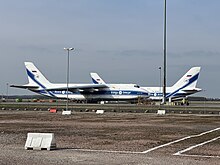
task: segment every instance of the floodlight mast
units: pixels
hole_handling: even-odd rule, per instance
[[[166,0],[164,0],[164,54],[163,52],[164,56],[164,60],[163,63],[164,61],[163,68],[163,97],[162,104],[166,104],[166,46],[167,48],[166,42],[167,38],[166,40],[166,29],[167,31],[166,26]]]
[[[161,69],[163,68],[159,67],[158,70],[159,68],[159,88],[160,86],[159,93],[163,92],[161,90]]]
[[[64,48],[64,50],[66,50],[68,52],[67,57],[67,94],[66,107],[66,111],[68,111],[68,106],[69,92],[69,52],[75,49],[73,48]]]

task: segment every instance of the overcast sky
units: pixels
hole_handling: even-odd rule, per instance
[[[66,75],[67,53],[62,49],[65,47],[73,47],[76,49],[70,53],[70,82],[75,83],[91,83],[89,72],[98,72],[106,82],[113,83],[136,83],[142,86],[159,86],[159,71],[158,67],[163,65],[163,6],[164,0],[18,0],[0,0],[0,73],[1,77],[0,82],[0,94],[6,94],[7,84],[27,84],[27,78],[24,66],[24,61],[32,61],[43,73],[51,82],[66,82]],[[216,98],[220,98],[219,89],[220,79],[219,74],[220,64],[220,23],[219,19],[220,15],[220,0],[167,0],[167,85],[172,86],[191,66],[201,66],[202,68],[197,86],[205,90],[196,95]],[[33,94],[24,90],[9,88],[9,94]]]

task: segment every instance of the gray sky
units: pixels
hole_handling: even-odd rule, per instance
[[[0,94],[6,94],[6,84],[23,84],[27,83],[27,78],[24,66],[24,61],[32,61],[43,73],[51,82],[66,82],[66,73],[67,53],[62,49],[65,47],[74,47],[75,51],[71,52],[70,63],[70,81],[74,83],[91,83],[89,72],[98,72],[106,82],[117,83],[136,83],[142,86],[159,86],[159,68],[163,63],[163,0],[49,0],[0,0],[0,18],[1,22],[0,35],[0,73],[1,77],[0,82]],[[220,0],[167,0],[167,85],[172,86],[191,66],[201,66],[202,68],[199,79],[198,86],[206,90],[196,95],[216,98],[220,98],[219,91],[220,78],[219,77],[220,45],[220,23],[219,19],[220,13]],[[9,94],[33,94],[24,90],[9,88]]]

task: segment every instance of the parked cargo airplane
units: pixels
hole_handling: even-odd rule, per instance
[[[202,90],[203,89],[197,88],[196,87],[201,67],[192,67],[188,72],[171,87],[166,87],[166,98],[169,99],[184,98],[189,95],[193,94]],[[146,90],[150,93],[150,97],[148,98],[155,100],[161,100],[163,97],[163,91],[162,87],[141,87],[141,88]],[[105,83],[97,73],[90,73],[92,80],[94,84],[105,84]]]
[[[96,100],[94,101],[103,100],[128,100],[137,99],[140,97],[144,98],[149,97],[149,93],[146,90],[139,87],[134,84],[96,84],[90,83],[92,84],[68,84],[68,97],[69,99],[78,100]],[[34,92],[47,96],[57,98],[67,98],[67,84],[57,84],[49,82],[44,76],[35,66],[32,62],[25,62],[25,65],[28,77],[29,83],[25,85],[11,85],[11,87],[13,87],[27,89]]]

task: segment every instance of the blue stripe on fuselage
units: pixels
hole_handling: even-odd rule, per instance
[[[106,91],[102,91],[86,92],[74,92],[74,93],[69,91],[69,94],[76,94],[91,95],[89,94],[96,95],[139,95],[148,96],[148,93],[136,91],[122,90],[110,90]],[[53,91],[53,94],[61,94],[66,95],[66,91]]]
[[[150,97],[163,97],[163,93],[150,93]],[[186,96],[189,94],[187,93],[177,93],[172,96],[178,97],[176,96]],[[170,95],[172,93],[166,93],[166,95]]]

